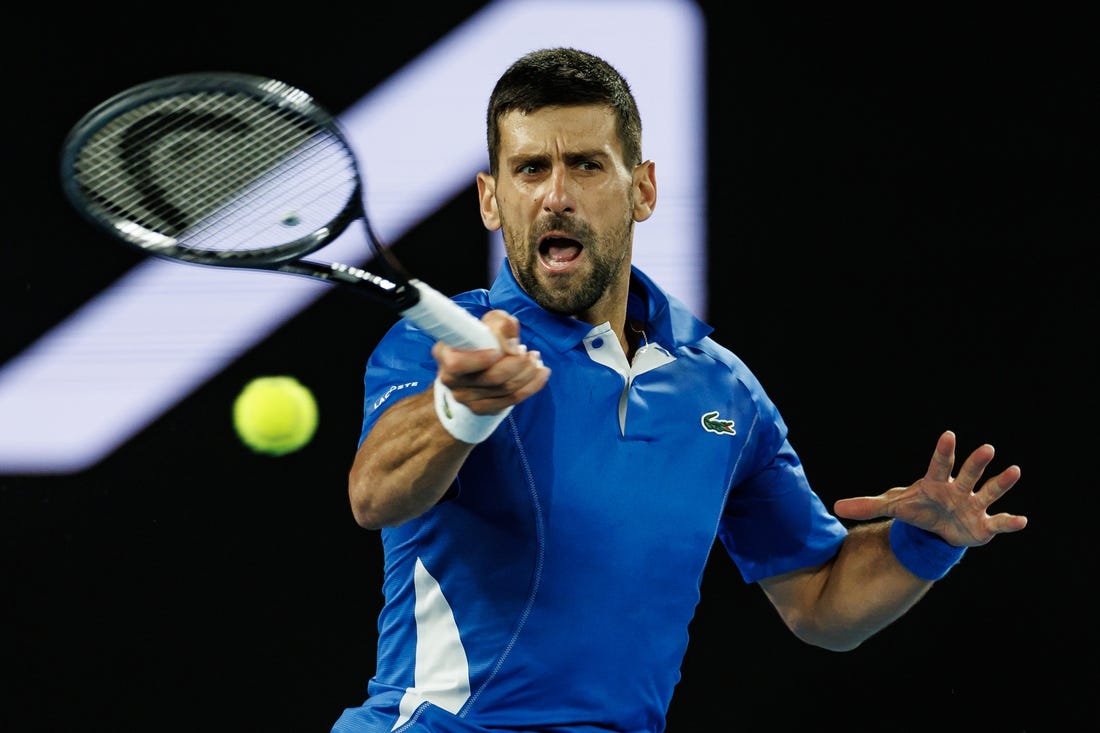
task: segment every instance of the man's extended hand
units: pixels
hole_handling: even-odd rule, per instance
[[[980,446],[971,453],[962,466],[956,478],[951,475],[955,461],[956,438],[953,432],[947,430],[940,437],[925,476],[908,487],[895,487],[877,496],[840,499],[834,505],[834,512],[839,517],[855,520],[891,517],[937,534],[950,544],[958,547],[984,545],[998,534],[1021,531],[1027,524],[1026,516],[1003,513],[990,516],[986,509],[1016,484],[1022,474],[1020,468],[1014,464],[978,486],[984,472],[994,457],[994,447],[988,444]]]

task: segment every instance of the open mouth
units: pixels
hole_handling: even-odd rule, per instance
[[[548,237],[540,242],[539,249],[540,260],[548,269],[559,270],[567,268],[580,254],[583,248],[580,242],[572,239],[557,237]]]

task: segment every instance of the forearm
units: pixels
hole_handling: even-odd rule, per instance
[[[853,527],[832,564],[822,589],[817,627],[828,648],[852,649],[903,615],[931,588],[932,582],[916,576],[900,563],[891,548],[889,537],[890,521]]]
[[[854,648],[904,614],[928,591],[932,583],[913,574],[898,561],[890,545],[889,535],[890,521],[854,526],[833,560],[817,568],[796,572],[767,581],[762,585],[790,629],[803,641],[835,651],[846,651]]]
[[[432,389],[401,400],[390,407],[379,419],[358,449],[349,474],[349,498],[355,519],[363,528],[374,529],[396,525],[420,515],[435,505],[451,485],[459,469],[474,446],[456,439],[443,428],[434,408]]]

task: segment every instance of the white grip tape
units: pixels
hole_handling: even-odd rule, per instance
[[[514,406],[509,406],[499,413],[487,415],[478,415],[454,398],[453,393],[437,377],[433,385],[435,410],[439,419],[447,431],[458,440],[472,444],[478,444],[485,440],[508,415]]]
[[[408,318],[426,331],[436,339],[455,347],[470,349],[501,349],[496,337],[484,323],[446,296],[421,281],[414,279],[409,281],[409,285],[418,290],[419,298],[417,304],[403,311],[402,315]]]

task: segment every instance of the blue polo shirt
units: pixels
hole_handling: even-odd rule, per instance
[[[509,311],[521,321],[521,339],[553,370],[547,387],[518,405],[487,440],[474,448],[445,499],[420,517],[380,532],[385,555],[383,608],[378,619],[377,665],[362,706],[346,709],[333,728],[334,733],[405,731],[444,733],[589,733],[661,731],[685,652],[707,558],[718,538],[747,582],[823,562],[834,556],[847,531],[810,488],[779,413],[744,362],[708,337],[712,329],[635,267],[632,272],[631,316],[645,323],[645,345],[629,365],[609,325],[595,326],[544,311],[517,285],[506,261],[491,288],[464,293],[454,299],[479,317],[491,308]],[[429,336],[401,320],[381,340],[366,365],[363,437],[385,409],[398,400],[431,387],[436,371]]]

